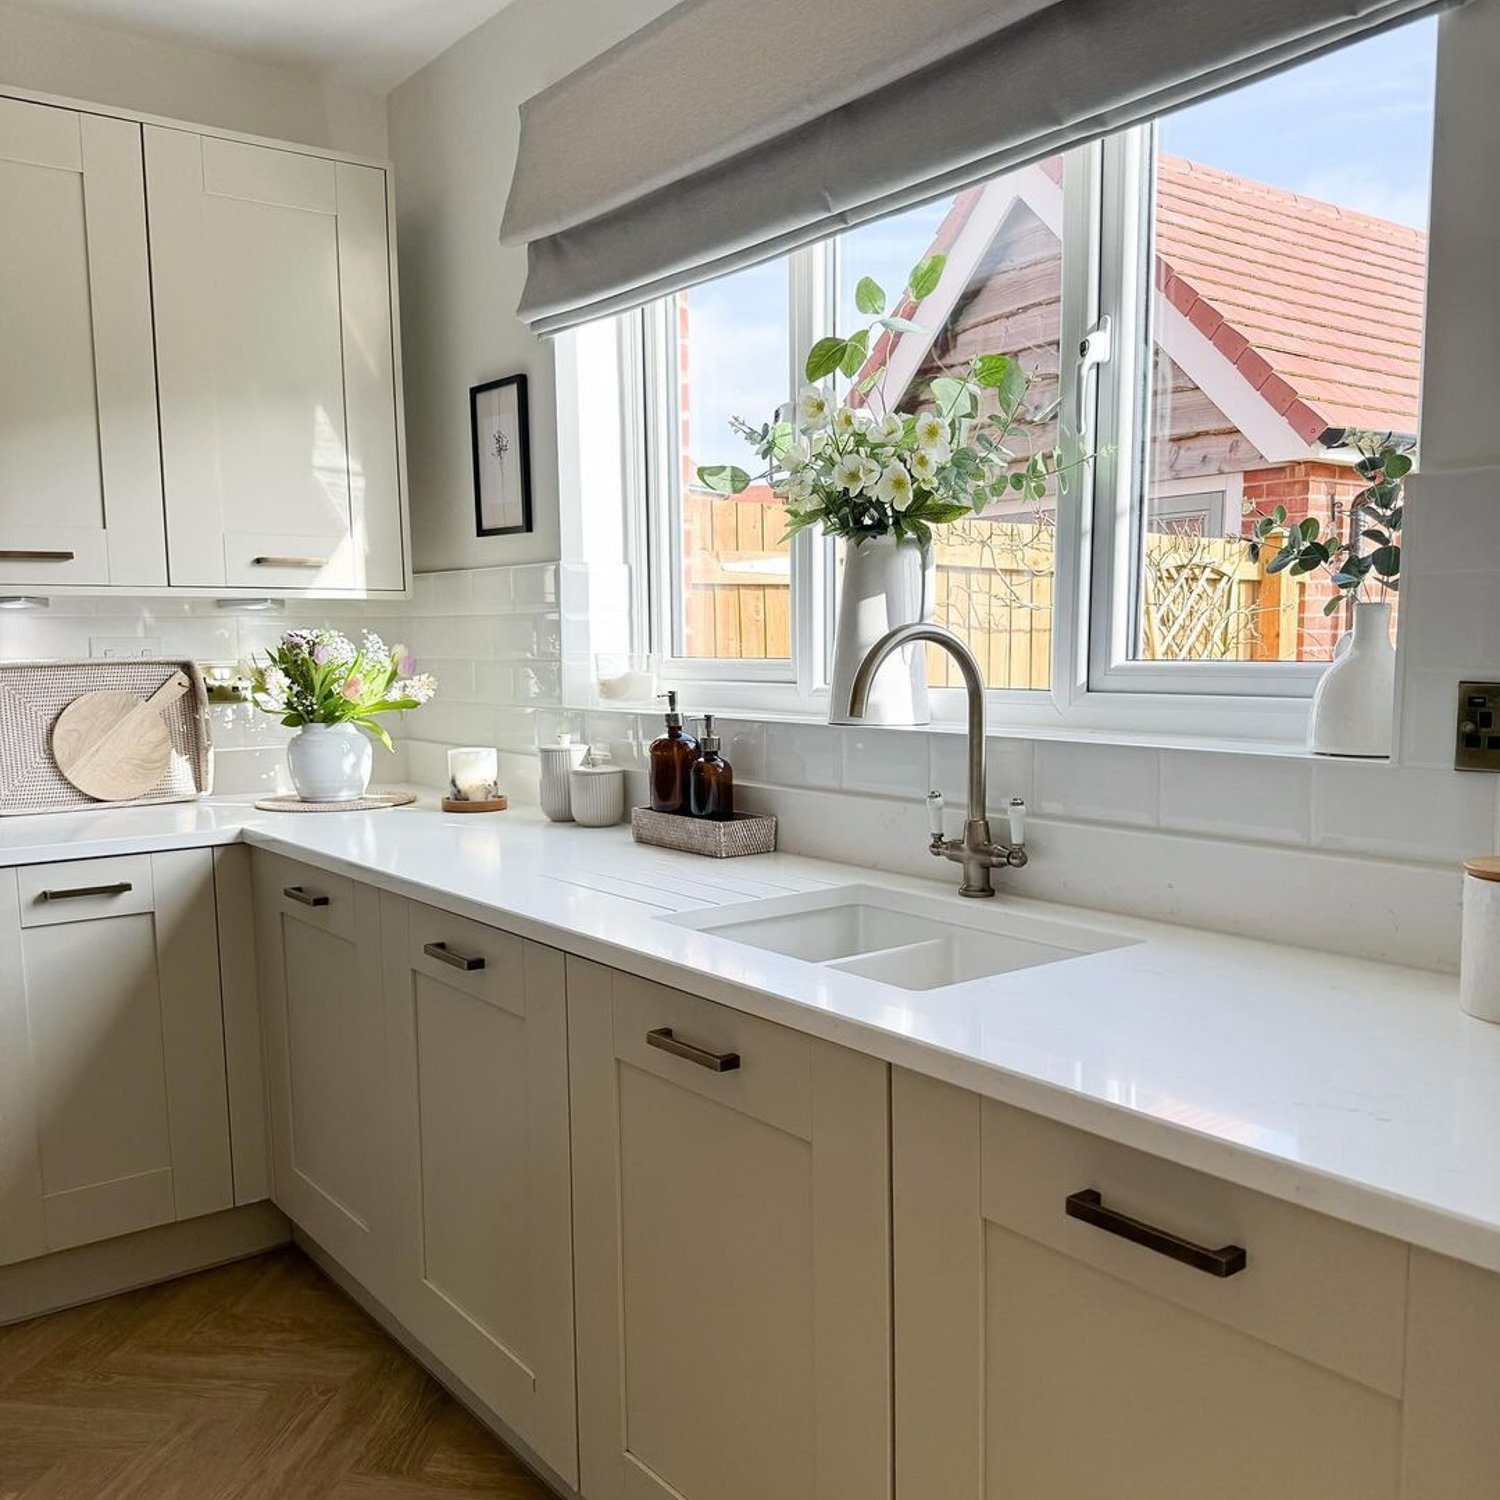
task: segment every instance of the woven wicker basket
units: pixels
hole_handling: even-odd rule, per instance
[[[741,814],[724,821],[657,812],[653,809],[637,807],[630,813],[634,841],[714,858],[729,858],[774,852],[776,846],[777,820],[774,816]]]
[[[125,691],[146,698],[178,671],[189,676],[192,690],[162,712],[173,748],[171,764],[160,780],[132,805],[189,800],[206,795],[212,788],[212,763],[206,692],[201,674],[193,662],[145,658],[0,663],[0,816],[89,810],[104,805],[86,795],[68,782],[56,765],[50,749],[51,730],[58,716],[75,698],[92,691]]]

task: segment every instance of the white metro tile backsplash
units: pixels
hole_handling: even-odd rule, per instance
[[[1403,673],[1404,765],[1392,766],[995,734],[988,740],[990,810],[997,814],[1014,795],[1028,800],[1031,865],[1002,879],[1013,892],[1438,966],[1455,964],[1460,860],[1498,846],[1496,778],[1451,771],[1452,669],[1436,665]],[[660,733],[661,715],[639,709],[581,712],[562,708],[564,670],[574,684],[592,684],[594,662],[563,659],[564,617],[586,595],[617,592],[621,580],[538,564],[417,576],[409,602],[292,604],[275,616],[217,612],[212,601],[58,600],[46,615],[0,615],[0,652],[7,657],[85,655],[94,636],[159,638],[164,653],[208,660],[247,659],[293,625],[328,624],[353,632],[365,625],[407,645],[440,682],[436,700],[392,726],[400,755],[377,763],[377,778],[438,785],[446,778],[446,749],[460,743],[495,744],[506,793],[521,802],[536,800],[536,744],[566,730],[604,746],[640,787],[648,744]],[[966,795],[965,745],[961,732],[836,727],[724,716],[718,724],[745,806],[779,813],[782,848],[873,868],[941,876],[926,850],[925,792],[943,790],[953,831]],[[284,780],[283,730],[268,717],[244,708],[214,711],[220,790],[260,790]],[[1402,607],[1484,652],[1487,622],[1416,591]]]

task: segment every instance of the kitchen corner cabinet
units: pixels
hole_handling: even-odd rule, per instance
[[[168,583],[156,422],[156,392],[140,126],[134,122],[0,97],[0,318],[5,356],[0,361],[0,583],[21,587],[130,585],[150,588]]]
[[[568,959],[581,1490],[589,1500],[760,1500],[770,1495],[819,1500],[875,1500],[890,1493],[889,1193],[885,1065],[788,1029],[586,961]]]
[[[563,955],[552,949],[388,893],[381,898],[392,1146],[387,1177],[394,1212],[392,1310],[494,1413],[562,1478],[577,1486],[566,1005]]]
[[[0,871],[0,1264],[228,1208],[234,1204],[212,854],[209,850],[184,851],[26,866]]]
[[[378,1298],[390,1300],[389,1136],[385,1098],[379,895],[368,885],[256,850],[253,865],[256,934],[271,1123],[273,1195],[277,1205]]]
[[[0,319],[7,355],[0,372],[0,586],[341,593],[400,592],[407,578],[393,254],[386,170],[322,154],[31,100],[0,97]]]

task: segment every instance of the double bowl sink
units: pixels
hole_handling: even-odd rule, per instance
[[[661,918],[672,924],[801,961],[913,991],[929,991],[1130,945],[1133,940],[1099,929],[958,899],[864,885],[851,885],[733,904]]]

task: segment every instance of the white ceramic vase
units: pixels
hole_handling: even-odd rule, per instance
[[[829,722],[835,724],[924,725],[930,722],[924,648],[911,646],[890,657],[872,682],[865,717],[856,721],[848,715],[849,695],[857,670],[872,646],[893,628],[931,619],[935,597],[935,559],[916,543],[887,536],[847,545],[831,673]]]
[[[367,735],[352,724],[305,724],[287,744],[288,765],[295,789],[303,801],[350,801],[365,795],[370,780],[373,758],[371,741]]]
[[[1395,672],[1395,650],[1390,637],[1391,605],[1387,602],[1355,602],[1353,631],[1342,640],[1334,660],[1321,679],[1313,700],[1309,726],[1309,747],[1315,754],[1355,757],[1388,757],[1391,751]]]

